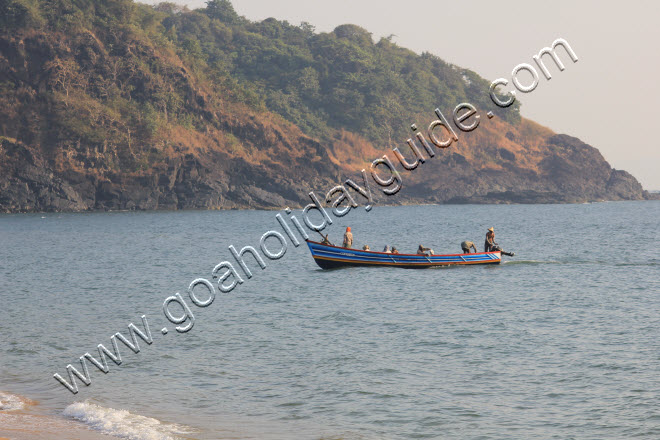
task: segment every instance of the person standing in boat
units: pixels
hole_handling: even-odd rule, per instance
[[[461,246],[463,253],[470,253],[470,248],[474,249],[474,253],[477,253],[477,251],[476,247],[474,243],[470,241],[465,241],[461,243]]]
[[[343,247],[347,248],[351,248],[353,243],[353,236],[351,232],[351,228],[347,227],[344,235],[343,242]]]
[[[488,252],[492,251],[494,246],[495,246],[495,239],[494,228],[492,227],[490,228],[489,228],[487,233],[486,236],[484,248],[484,252]]]

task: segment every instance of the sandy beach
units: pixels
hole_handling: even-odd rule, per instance
[[[5,412],[0,412],[0,440],[60,440],[64,438],[74,440],[93,440],[112,439],[113,437],[96,432],[76,422],[45,415],[35,414],[28,411],[21,411],[9,413]]]

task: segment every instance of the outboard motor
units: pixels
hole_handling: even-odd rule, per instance
[[[503,250],[502,249],[498,244],[494,243],[494,246],[492,247],[492,251],[499,251],[504,255],[512,257],[516,254],[512,252],[510,253]]]

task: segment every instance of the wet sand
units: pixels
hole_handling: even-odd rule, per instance
[[[104,440],[116,438],[98,433],[77,422],[59,418],[52,416],[42,415],[21,411],[14,411],[10,412],[0,412],[0,440],[59,440],[63,439],[74,440]]]

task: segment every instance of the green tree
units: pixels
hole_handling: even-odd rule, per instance
[[[229,0],[211,0],[206,2],[206,12],[209,17],[213,19],[217,19],[223,22],[229,23],[233,23],[237,21],[239,17],[235,11],[232,4]]]
[[[33,26],[37,27],[44,23],[38,12],[34,1],[24,0],[0,0],[0,32],[23,27]]]
[[[188,55],[197,60],[205,60],[206,56],[201,47],[199,40],[195,39],[186,39],[183,44],[183,48]]]
[[[359,26],[351,24],[344,24],[336,27],[333,32],[337,37],[343,39],[347,39],[357,43],[363,46],[374,44],[371,36],[372,34]]]

